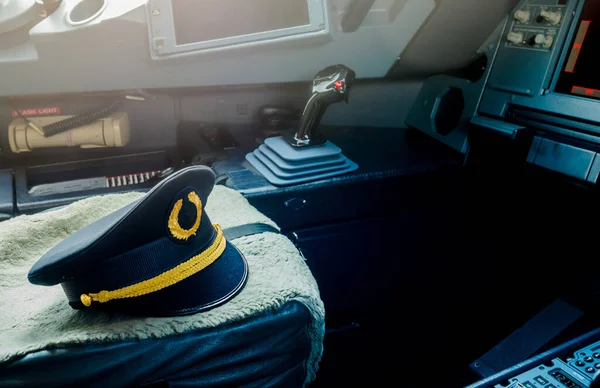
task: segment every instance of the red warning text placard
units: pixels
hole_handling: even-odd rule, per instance
[[[60,107],[44,107],[40,108],[19,109],[19,113],[23,116],[38,116],[53,115],[57,115],[61,113]],[[13,109],[12,114],[13,117],[17,117],[20,115]]]

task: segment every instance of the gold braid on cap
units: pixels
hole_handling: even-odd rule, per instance
[[[196,206],[197,215],[194,225],[189,229],[183,229],[179,223],[179,214],[183,205],[183,200],[181,199],[176,202],[169,216],[168,225],[169,230],[174,238],[180,240],[188,240],[191,236],[195,235],[200,225],[202,214],[202,204],[198,195],[193,191],[188,194],[188,200]]]
[[[205,250],[199,254],[173,268],[154,277],[116,290],[103,290],[97,293],[80,294],[80,300],[84,306],[90,307],[93,302],[104,303],[114,300],[139,297],[145,295],[156,292],[173,285],[201,271],[213,263],[222,255],[226,248],[227,243],[220,226],[215,224],[216,237],[210,246]]]

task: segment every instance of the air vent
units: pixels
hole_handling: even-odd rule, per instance
[[[73,26],[82,25],[88,23],[98,17],[105,9],[108,3],[108,0],[82,0],[74,6],[67,14],[67,22]]]

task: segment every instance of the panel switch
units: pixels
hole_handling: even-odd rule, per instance
[[[553,36],[549,35],[546,35],[542,44],[542,46],[543,48],[548,49],[552,47],[554,39]]]
[[[545,35],[541,34],[536,34],[534,40],[535,38],[535,44],[542,44],[544,43],[546,39]]]
[[[562,13],[561,12],[557,12],[545,10],[542,10],[540,14],[541,17],[547,22],[554,25],[558,25],[561,21],[562,17]]]
[[[507,34],[507,40],[512,43],[515,44],[519,44],[523,43],[523,38],[524,40],[523,33],[519,32],[512,32],[512,31]]]
[[[531,46],[541,45],[544,43],[545,39],[545,35],[541,34],[531,36],[528,40],[527,38],[527,44],[529,44]]]
[[[529,10],[517,10],[514,15],[514,17],[519,23],[523,23],[524,24],[529,22],[531,17],[531,11]]]
[[[548,49],[552,47],[553,42],[554,38],[550,35],[538,34],[531,36],[528,40],[527,38],[527,43],[531,46],[539,46],[541,45],[544,49]]]

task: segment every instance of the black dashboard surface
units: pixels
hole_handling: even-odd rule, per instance
[[[360,181],[367,181],[389,177],[407,176],[430,172],[438,171],[444,168],[461,166],[462,155],[414,130],[401,128],[333,127],[325,127],[320,130],[325,137],[343,150],[344,155],[359,165],[359,169],[355,172],[338,177],[286,187],[277,187],[270,184],[262,177],[252,171],[244,161],[245,154],[252,151],[257,147],[256,138],[251,131],[246,131],[241,127],[232,127],[231,130],[240,141],[240,147],[230,151],[228,161],[217,163],[213,166],[218,173],[227,173],[231,176],[227,186],[242,192],[248,197],[269,193],[277,193],[309,189]]]
[[[325,137],[341,148],[346,156],[359,165],[359,170],[342,176],[286,187],[275,187],[251,169],[244,159],[245,154],[254,150],[257,146],[255,133],[243,127],[230,127],[241,146],[229,151],[229,160],[215,163],[213,167],[217,174],[227,176],[226,185],[239,191],[259,210],[276,221],[283,231],[326,223],[381,216],[411,208],[432,206],[455,196],[458,185],[463,156],[415,130],[399,128],[335,127],[323,127],[322,132]]]

